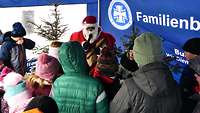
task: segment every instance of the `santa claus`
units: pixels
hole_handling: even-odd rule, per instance
[[[86,55],[87,61],[90,67],[93,67],[96,63],[97,59],[97,55],[100,53],[100,49],[104,47],[107,47],[111,49],[114,49],[115,45],[115,38],[110,34],[102,31],[102,30],[99,25],[98,27],[97,21],[95,16],[87,16],[83,19],[82,23],[83,29],[81,31],[77,32],[75,32],[71,35],[70,40],[72,41],[76,41],[80,42],[80,43],[83,47],[86,53]]]

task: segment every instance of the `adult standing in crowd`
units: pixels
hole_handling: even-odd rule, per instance
[[[200,78],[198,75],[200,74],[200,70],[199,65],[200,67],[200,38],[198,37],[194,38],[192,38],[186,41],[183,46],[182,49],[184,50],[184,54],[187,60],[189,61],[189,65],[186,66],[183,71],[180,79],[180,83],[182,96],[183,102],[182,113],[192,113],[192,112],[196,105],[198,101],[198,99],[197,98],[200,92],[200,86],[198,82],[198,78],[199,80]]]
[[[25,49],[33,49],[35,45],[35,42],[29,39],[23,37],[26,35],[26,32],[24,28],[20,22],[17,22],[13,24],[12,29],[13,27],[12,31],[7,32],[3,35],[2,40],[3,42],[1,48],[0,55],[0,59],[3,60],[4,65],[10,67],[8,68],[12,68],[15,72],[19,73],[24,76],[25,75],[26,67],[26,54]]]
[[[113,100],[110,105],[110,113],[179,113],[179,112],[181,108],[181,101],[179,89],[175,81],[174,79],[173,81],[172,75],[167,65],[165,65],[164,61],[162,61],[164,55],[163,52],[162,47],[162,43],[161,38],[152,33],[147,32],[142,34],[134,40],[134,45],[133,49],[134,53],[134,58],[139,67],[139,69],[134,73],[132,73],[132,78],[125,80],[121,88],[115,96]]]

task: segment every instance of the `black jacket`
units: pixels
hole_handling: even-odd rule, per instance
[[[22,45],[16,44],[17,43],[13,40],[12,40],[11,36],[11,32],[8,32],[4,34],[2,38],[4,39],[0,39],[2,41],[3,41],[0,52],[0,59],[3,60],[5,65],[13,69],[14,69],[14,71],[23,75],[25,74],[26,64],[26,54],[25,49],[30,49],[34,48],[35,44],[35,42],[29,39],[24,38],[24,43]]]

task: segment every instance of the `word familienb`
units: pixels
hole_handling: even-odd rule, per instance
[[[159,14],[155,16],[154,14],[154,16],[150,15],[146,15],[141,12],[136,12],[136,17],[138,22],[143,21],[141,22],[152,24],[163,26],[175,28],[190,30],[199,31],[200,29],[200,21],[196,20],[195,18],[191,16],[187,19],[183,18],[185,19],[180,18],[180,19],[175,18],[171,18],[169,14]]]

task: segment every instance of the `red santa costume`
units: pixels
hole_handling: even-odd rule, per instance
[[[90,67],[92,67],[96,64],[97,56],[97,55],[93,53],[95,50],[95,48],[102,48],[106,46],[107,47],[111,49],[113,49],[115,46],[115,38],[110,34],[102,31],[102,29],[97,25],[97,21],[95,16],[87,16],[83,19],[82,23],[83,25],[83,29],[81,31],[77,32],[75,32],[71,35],[70,40],[71,41],[76,41],[80,42],[80,43],[84,48],[84,44],[87,43],[88,47],[86,50],[86,53],[87,61]]]
[[[93,35],[92,39],[90,40],[90,44],[92,44],[96,43],[102,39],[103,37],[106,41],[106,43],[108,47],[113,48],[115,44],[115,38],[110,34],[102,31],[98,25],[97,26],[97,21],[95,16],[87,16],[83,19],[82,23],[83,25],[83,29],[81,31],[77,32],[75,32],[71,35],[70,40],[73,41],[77,41],[81,43],[82,44],[89,39],[89,35]],[[95,28],[92,30],[88,30],[88,28],[93,28],[91,27]]]

